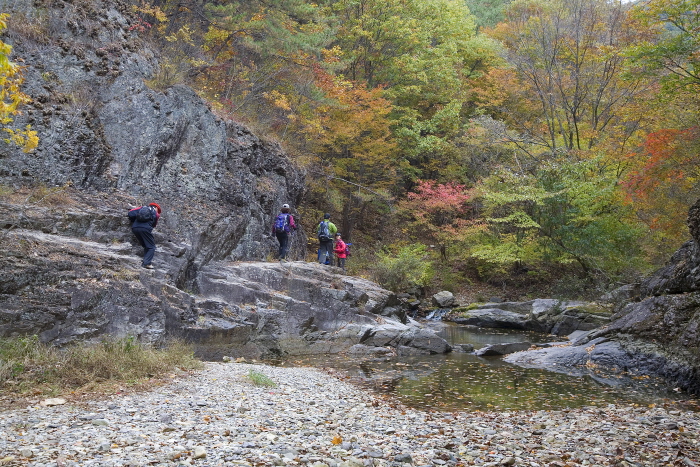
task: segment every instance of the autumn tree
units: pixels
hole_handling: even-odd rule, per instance
[[[561,151],[589,151],[604,144],[610,144],[609,150],[619,157],[624,153],[625,144],[634,133],[638,131],[645,115],[638,103],[645,97],[646,88],[643,76],[623,76],[624,48],[638,39],[638,32],[626,22],[626,7],[620,2],[609,2],[605,0],[515,0],[506,11],[506,21],[491,33],[505,44],[509,61],[516,73],[519,86],[513,87],[507,115],[508,122],[520,135],[520,149],[535,157],[541,153],[554,154]]]
[[[590,279],[602,279],[605,284],[620,278],[627,273],[643,269],[645,264],[637,240],[643,231],[632,209],[623,203],[615,174],[601,171],[604,164],[592,161],[552,163],[541,166],[536,174],[519,173],[507,169],[498,171],[484,181],[479,197],[489,229],[485,229],[467,239],[470,255],[490,266],[487,270],[503,273],[524,266],[532,270],[544,271],[555,265],[573,265],[581,275]]]
[[[407,219],[403,233],[416,240],[439,245],[443,256],[447,257],[447,247],[455,244],[455,239],[463,239],[465,233],[470,232],[480,224],[478,209],[473,203],[474,199],[474,191],[463,185],[455,183],[438,183],[432,180],[418,180],[413,190],[407,193],[406,200],[400,204],[402,211],[401,215]]]
[[[311,173],[310,181],[312,188],[324,201],[335,200],[334,206],[342,215],[341,227],[345,238],[350,239],[355,225],[366,221],[374,203],[382,203],[392,198],[391,190],[396,186],[397,175],[401,167],[395,142],[391,134],[388,116],[391,110],[391,104],[382,97],[382,88],[369,89],[362,84],[335,78],[317,66],[317,85],[325,94],[327,101],[316,109],[319,127],[306,127],[309,149],[319,161],[316,171]]]
[[[700,166],[698,158],[700,127],[696,126],[688,129],[662,129],[649,134],[641,148],[629,156],[637,160],[637,166],[627,174],[624,185],[627,189],[629,197],[641,217],[658,234],[655,240],[657,245],[670,242],[669,248],[674,249],[689,236],[685,224],[688,209],[700,196]],[[664,253],[669,254],[668,247],[663,249]]]
[[[647,33],[637,30],[627,19],[625,5],[603,0],[515,0],[506,7],[504,22],[488,33],[502,42],[509,66],[488,71],[472,94],[473,101],[490,114],[474,118],[469,131],[499,150],[486,158],[494,163],[477,185],[475,203],[480,204],[485,226],[464,239],[464,250],[476,261],[484,274],[507,274],[518,268],[541,272],[562,267],[592,280],[608,282],[644,265],[636,235],[642,236],[643,227],[625,201],[619,182],[633,163],[626,157],[650,126],[650,109],[645,105],[654,87],[646,76],[625,74],[625,47]]]
[[[700,147],[698,143],[700,100],[697,96],[700,86],[700,0],[656,0],[637,5],[632,11],[632,17],[649,33],[644,39],[628,47],[627,52],[631,59],[630,73],[643,74],[658,78],[663,85],[655,102],[658,109],[655,128],[648,133],[643,142],[628,157],[632,167],[625,179],[625,188],[640,217],[652,228],[654,248],[649,250],[666,256],[689,237],[685,223],[688,208],[700,197],[699,159]]]
[[[700,12],[700,0],[654,0],[636,5],[632,12],[640,27],[649,29],[653,34],[629,47],[628,52],[637,64],[643,65],[648,71],[657,72],[661,71],[668,87],[675,88],[689,86],[697,88],[700,84]]]
[[[5,142],[19,147],[25,152],[31,152],[38,144],[38,137],[28,124],[23,130],[11,128],[15,116],[19,114],[21,105],[29,101],[29,97],[20,91],[20,87],[23,82],[20,66],[9,59],[12,52],[12,47],[0,40],[0,121],[3,130],[6,134]],[[0,14],[0,32],[7,28],[8,14]]]
[[[390,117],[393,131],[404,159],[411,165],[407,174],[408,179],[419,176],[427,178],[442,176],[441,172],[449,167],[456,168],[460,152],[454,141],[461,134],[466,118],[464,111],[470,88],[466,78],[478,76],[496,60],[495,45],[491,40],[477,34],[474,20],[463,2],[455,0],[364,0],[359,2],[343,1],[332,4],[341,22],[335,43],[343,50],[345,67],[339,70],[350,78],[367,82],[369,87],[384,87],[384,95],[393,105]]]

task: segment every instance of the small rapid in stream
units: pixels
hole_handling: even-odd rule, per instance
[[[331,368],[342,372],[355,382],[392,395],[408,406],[438,411],[487,410],[509,411],[514,410],[558,410],[588,406],[603,406],[609,404],[634,404],[642,406],[677,403],[692,410],[700,409],[700,400],[666,385],[663,381],[643,376],[606,375],[593,369],[582,377],[554,371],[524,368],[503,361],[501,357],[480,357],[471,353],[455,352],[439,355],[360,359],[355,356],[320,356],[296,358],[281,364],[285,366],[310,366]],[[555,342],[563,340],[553,336],[526,332],[478,328],[437,322],[432,324],[451,345],[471,344],[477,350],[487,345],[528,341],[535,343]]]

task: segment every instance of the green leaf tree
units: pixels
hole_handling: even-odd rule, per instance
[[[408,177],[436,178],[443,169],[456,166],[459,151],[454,141],[461,134],[466,118],[464,112],[471,88],[467,79],[479,76],[497,59],[495,42],[477,34],[474,18],[461,0],[367,0],[359,2],[344,0],[333,4],[334,10],[342,21],[335,43],[344,51],[344,67],[340,71],[352,79],[366,81],[370,87],[384,87],[386,98],[394,105],[391,115],[392,127],[403,156],[411,166]]]
[[[434,270],[430,261],[428,261],[429,253],[425,245],[414,244],[400,247],[395,253],[381,252],[378,256],[378,260],[373,269],[373,277],[379,284],[388,289],[396,292],[405,291],[413,287],[427,287],[434,275]]]
[[[472,257],[490,264],[497,270],[505,271],[514,266],[528,265],[532,269],[545,268],[549,265],[562,265],[575,264],[579,272],[592,279],[600,276],[608,281],[622,277],[625,273],[645,267],[637,239],[645,232],[633,210],[622,202],[623,194],[614,173],[606,173],[600,161],[593,161],[550,163],[541,167],[535,175],[503,170],[487,178],[481,188],[485,216],[489,228],[467,239]]]
[[[477,19],[477,24],[480,28],[487,27],[493,27],[504,19],[504,13],[506,6],[513,0],[465,0],[466,4],[470,11]]]
[[[661,72],[668,87],[673,88],[691,86],[697,89],[700,84],[700,18],[700,0],[656,0],[637,4],[632,11],[633,17],[639,21],[639,27],[647,29],[649,33],[644,39],[629,47],[627,54],[648,71]]]

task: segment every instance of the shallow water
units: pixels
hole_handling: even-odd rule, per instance
[[[646,405],[675,403],[692,410],[698,410],[698,400],[666,386],[662,381],[644,377],[627,377],[590,372],[584,376],[573,376],[546,370],[528,369],[504,362],[501,357],[479,357],[471,353],[453,352],[443,355],[383,358],[360,361],[355,357],[329,356],[304,358],[284,363],[288,365],[307,365],[333,368],[347,373],[351,379],[374,389],[394,395],[403,403],[410,406],[443,411],[476,410],[556,410],[586,406],[624,403]],[[441,335],[452,344],[472,344],[476,350],[490,344],[527,341],[533,343],[560,341],[557,337],[524,332],[515,332],[451,325],[439,325]]]

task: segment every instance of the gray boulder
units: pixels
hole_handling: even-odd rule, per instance
[[[526,315],[497,308],[480,308],[482,307],[462,312],[459,308],[455,309],[455,313],[451,316],[450,320],[458,324],[478,326],[478,327],[495,328],[522,329],[528,329],[528,319]]]
[[[478,356],[501,356],[510,354],[522,351],[527,350],[533,345],[529,342],[520,342],[516,343],[505,343],[489,345],[477,350],[475,353]]]
[[[452,292],[446,291],[442,291],[437,293],[432,296],[432,304],[439,308],[444,308],[451,307],[455,302],[455,298]]]
[[[626,351],[620,344],[606,339],[599,339],[589,342],[585,345],[572,346],[567,344],[556,345],[546,348],[514,353],[504,357],[504,361],[530,368],[541,368],[563,373],[578,375],[586,375],[592,372],[588,369],[599,366],[603,368],[617,368],[620,372],[634,369],[635,356]]]

